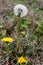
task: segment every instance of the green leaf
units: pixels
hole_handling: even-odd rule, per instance
[[[28,53],[32,52],[34,47],[35,47],[34,44],[30,43],[29,43],[24,47],[23,51],[24,49],[24,54],[28,52]]]
[[[0,28],[3,28],[3,25],[0,25]]]
[[[25,24],[21,24],[21,27],[25,29],[27,29],[29,27]]]
[[[4,60],[5,59],[9,56],[8,55],[7,53],[3,55]]]
[[[41,28],[39,27],[37,27],[36,30],[37,33],[41,33]]]
[[[32,35],[30,38],[31,42],[32,41],[35,39],[35,35]]]
[[[27,21],[26,20],[24,24],[29,25],[27,24],[31,24],[31,22]]]
[[[41,11],[42,10],[36,9],[34,11],[35,14],[39,14]]]
[[[15,51],[16,52],[12,43],[10,43],[9,47],[11,51],[12,49],[12,51],[15,55]]]

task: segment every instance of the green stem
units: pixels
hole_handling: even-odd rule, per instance
[[[18,24],[17,28],[18,32],[18,37],[17,46],[17,50],[19,50],[20,44],[20,16],[19,14],[18,20]]]
[[[5,47],[5,49],[8,53],[9,52],[9,48],[7,44],[8,43],[4,43]]]

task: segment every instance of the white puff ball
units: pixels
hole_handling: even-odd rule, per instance
[[[19,14],[21,10],[20,18],[21,17],[22,17],[26,16],[28,12],[27,7],[21,4],[17,4],[19,5],[14,6],[14,13],[17,17]]]

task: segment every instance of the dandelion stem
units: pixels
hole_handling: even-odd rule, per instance
[[[20,15],[19,13],[18,20],[18,24],[17,28],[18,32],[18,37],[17,46],[17,50],[19,50],[20,44]]]
[[[4,43],[5,47],[5,49],[8,53],[9,51],[9,49],[6,43]]]

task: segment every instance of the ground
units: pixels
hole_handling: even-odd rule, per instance
[[[0,0],[0,65],[16,65],[15,60],[17,61],[16,57],[17,58],[19,57],[17,56],[24,55],[24,57],[28,60],[28,64],[26,65],[43,65],[43,0]],[[20,46],[20,50],[17,54],[17,52],[12,53],[12,51],[9,51],[8,55],[9,53],[9,55],[10,56],[5,59],[4,60],[3,55],[7,52],[3,51],[4,45],[2,41],[1,43],[1,40],[2,38],[7,36],[8,38],[9,36],[15,39],[16,41],[12,42],[15,44],[13,44],[14,48],[14,51],[16,49],[16,45],[17,39],[18,41],[17,37],[18,39],[17,34],[15,31],[16,28],[15,27],[17,23],[16,21],[17,21],[16,17],[15,17],[13,9],[16,4],[20,4],[18,3],[23,4],[27,7],[28,11],[28,13],[27,17],[24,18],[25,20],[22,21],[24,21],[25,22],[25,21],[26,20],[26,22],[28,22],[29,22],[27,27],[27,23],[26,24],[24,23],[24,25],[23,30],[20,29],[20,32],[23,32],[21,31],[25,32],[23,35],[23,33],[19,35],[22,35],[20,39],[20,44],[21,42]],[[32,44],[33,49],[32,47],[31,53],[29,49],[31,49],[30,47],[28,50],[26,46],[27,43]],[[25,54],[22,54],[22,52],[23,50],[24,52],[23,53]],[[13,59],[14,60],[11,59],[12,57]],[[31,45],[29,46],[31,47]],[[21,27],[22,29],[22,26]]]

